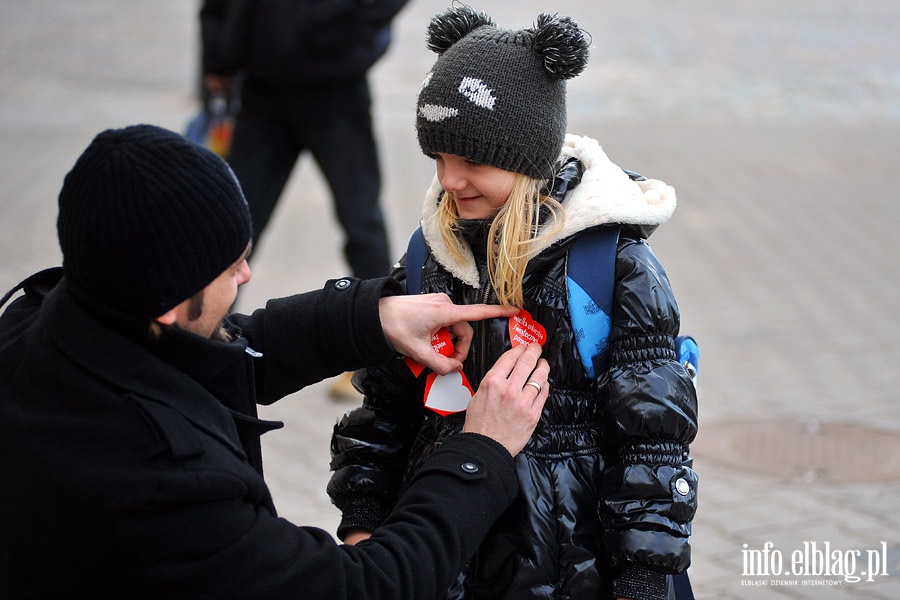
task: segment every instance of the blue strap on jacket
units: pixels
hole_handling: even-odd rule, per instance
[[[422,287],[422,272],[427,255],[427,249],[421,227],[419,227],[413,233],[409,241],[406,256],[406,282],[407,294],[415,295],[421,293]]]
[[[615,259],[619,228],[615,226],[602,226],[585,231],[569,248],[566,265],[566,281],[570,314],[577,350],[586,373],[592,379],[603,369],[602,360],[607,349],[610,334],[615,276]]]

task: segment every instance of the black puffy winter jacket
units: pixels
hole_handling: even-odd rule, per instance
[[[661,182],[631,176],[609,161],[595,140],[568,135],[561,156],[562,169],[554,187],[564,191],[565,223],[562,231],[529,263],[524,283],[525,309],[547,330],[543,356],[550,362],[550,394],[541,420],[529,444],[516,459],[521,493],[492,531],[447,597],[586,598],[622,597],[665,598],[666,573],[683,572],[690,563],[689,535],[696,506],[697,476],[682,460],[697,431],[696,392],[688,374],[675,358],[674,338],[679,332],[679,312],[665,272],[643,237],[669,218],[675,207],[675,191]],[[404,484],[442,440],[460,431],[464,412],[443,417],[423,407],[424,382],[400,360],[358,373],[355,380],[365,394],[364,406],[348,413],[336,426],[332,444],[334,474],[327,490],[343,515],[339,536],[354,528],[373,530],[388,512]],[[613,316],[606,370],[591,379],[585,374],[577,353],[566,295],[567,248],[585,229],[611,223],[622,225],[616,256]],[[426,197],[423,230],[430,252],[423,268],[423,292],[445,292],[457,303],[492,302],[482,248],[487,227],[470,224],[463,230],[472,252],[466,265],[453,262],[431,218],[441,189],[436,180]],[[463,369],[474,390],[499,355],[511,347],[508,318],[475,323],[475,339]],[[393,276],[406,279],[403,260]]]

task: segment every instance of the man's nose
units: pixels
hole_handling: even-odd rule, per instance
[[[240,277],[239,282],[239,286],[247,282],[251,279],[251,272],[248,261],[245,259],[239,268],[239,275]]]

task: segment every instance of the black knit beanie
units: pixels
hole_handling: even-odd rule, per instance
[[[69,286],[76,295],[132,316],[156,318],[205,287],[241,257],[251,239],[252,229],[248,206],[233,172],[221,158],[178,134],[152,125],[138,125],[116,130],[108,130],[97,135],[67,175],[59,196],[58,235],[63,257],[63,269]]]
[[[534,28],[513,31],[496,28],[489,16],[460,4],[432,18],[427,31],[427,46],[440,55],[423,83],[418,102],[416,125],[420,148],[429,157],[439,152],[461,156],[476,163],[489,165],[541,179],[549,178],[566,134],[566,98],[565,81],[581,73],[587,64],[588,43],[578,25],[567,17],[539,15]]]

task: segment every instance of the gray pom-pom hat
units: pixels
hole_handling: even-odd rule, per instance
[[[582,30],[570,18],[540,14],[533,29],[507,30],[496,27],[490,17],[467,6],[455,6],[432,18],[427,30],[427,46],[440,55],[423,82],[418,101],[416,125],[420,147],[428,157],[440,152],[461,156],[476,163],[489,165],[541,179],[550,179],[566,133],[566,81],[584,71],[588,57],[588,43]]]

